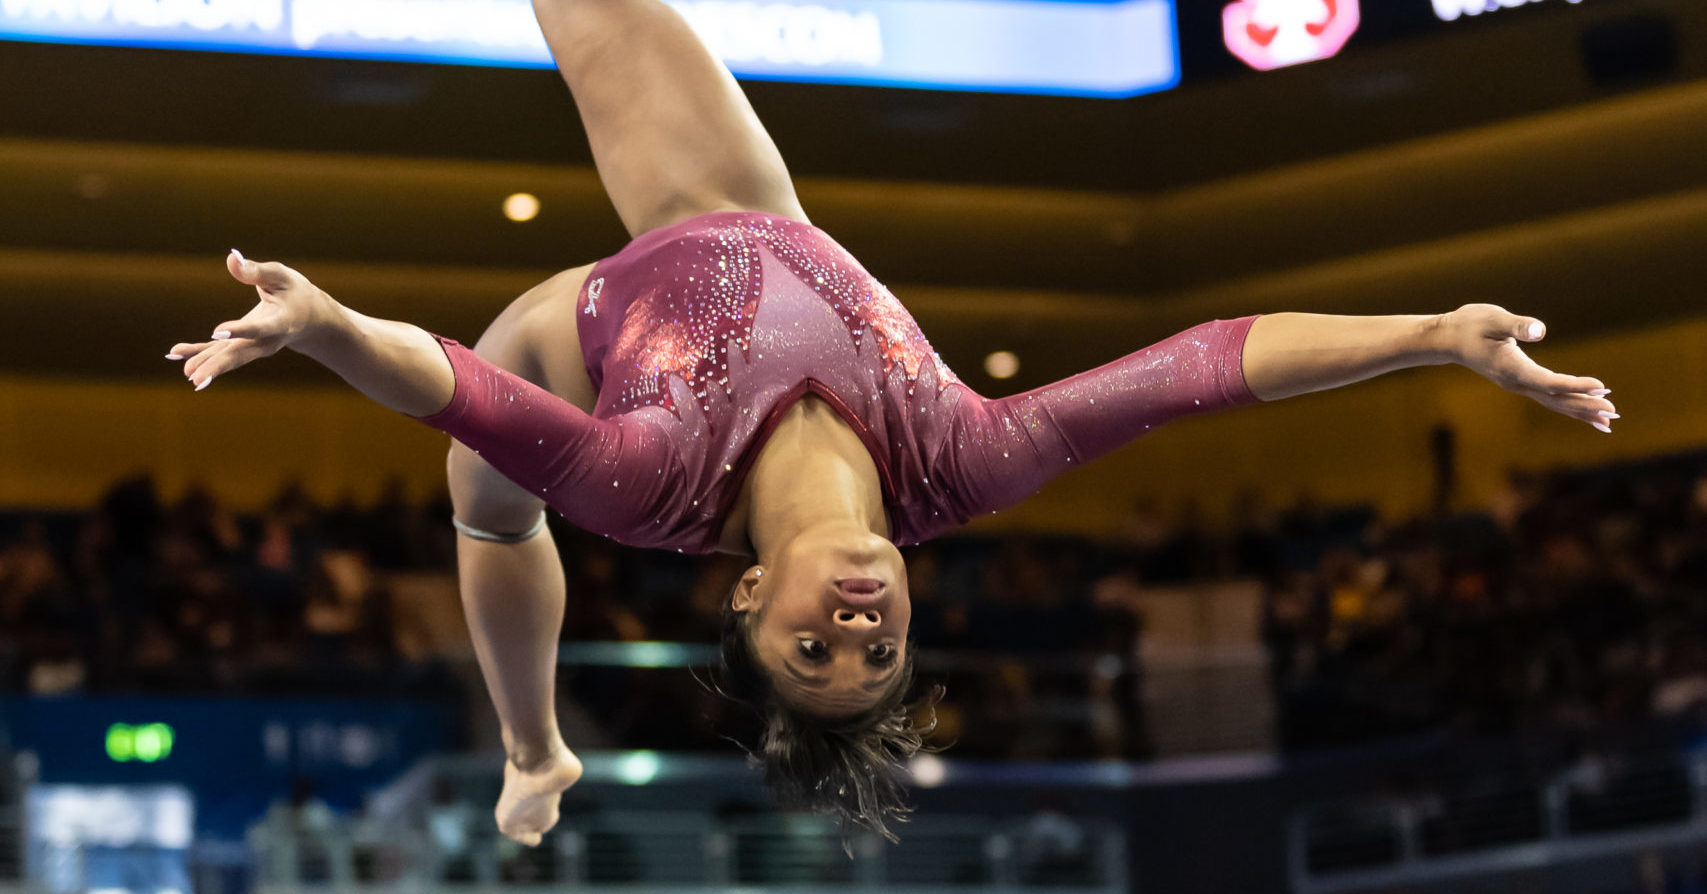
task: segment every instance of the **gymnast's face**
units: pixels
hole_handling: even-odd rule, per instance
[[[886,539],[868,532],[827,527],[807,530],[780,550],[770,564],[749,569],[732,597],[736,611],[757,611],[750,640],[755,658],[766,669],[778,694],[790,705],[814,715],[837,719],[873,708],[896,681],[904,660],[911,610],[905,566],[898,549]]]

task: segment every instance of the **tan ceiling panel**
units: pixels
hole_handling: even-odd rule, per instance
[[[1707,169],[1697,159],[1707,140],[1707,83],[1618,98],[1578,109],[1153,196],[871,181],[804,180],[799,187],[808,212],[907,300],[950,361],[966,371],[995,346],[1027,352],[1019,387],[1100,360],[1206,317],[1278,309],[1364,311],[1443,309],[1471,299],[1504,302],[1576,326],[1652,321],[1700,312],[1701,244],[1707,244]],[[151,375],[159,349],[242,310],[218,260],[228,247],[292,263],[362,310],[410,320],[468,340],[513,296],[554,271],[610,253],[626,239],[592,171],[586,168],[153,146],[14,140],[0,142],[0,321],[9,343],[0,365],[58,374]],[[499,213],[502,197],[520,189],[539,195],[544,211],[533,223],[513,224]],[[305,367],[287,363],[260,375],[292,378]]]

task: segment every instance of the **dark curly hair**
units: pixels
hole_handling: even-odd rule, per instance
[[[905,822],[911,811],[901,777],[901,764],[920,751],[935,751],[923,741],[936,727],[934,707],[944,690],[938,685],[917,702],[906,701],[914,680],[913,649],[909,643],[901,670],[878,703],[868,710],[847,718],[825,718],[794,708],[778,695],[766,670],[758,661],[751,646],[751,629],[759,615],[736,610],[726,601],[722,613],[721,660],[714,670],[711,686],[716,692],[750,708],[759,716],[761,729],[756,746],[745,746],[751,758],[763,768],[765,781],[780,806],[793,810],[808,810],[833,817],[841,827],[845,847],[851,849],[852,833],[862,827],[892,842],[899,840],[890,824]],[[926,717],[916,726],[911,716],[922,708]]]

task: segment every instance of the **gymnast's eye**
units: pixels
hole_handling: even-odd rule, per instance
[[[894,662],[897,654],[897,648],[891,643],[878,643],[868,648],[868,663],[879,666],[885,666]]]
[[[799,638],[797,641],[800,653],[805,657],[812,660],[822,660],[828,657],[828,651],[827,644],[822,641],[806,638]]]

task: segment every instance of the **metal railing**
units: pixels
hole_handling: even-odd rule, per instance
[[[785,814],[727,817],[681,811],[614,812],[594,818],[570,818],[538,848],[524,848],[496,835],[486,811],[445,804],[441,812],[425,816],[422,826],[398,829],[339,816],[275,810],[251,832],[248,853],[205,860],[191,854],[196,891],[420,892],[503,889],[507,891],[561,890],[563,886],[638,894],[731,887],[802,893],[882,888],[890,894],[984,890],[1025,891],[1029,894],[1110,894],[1129,891],[1125,841],[1120,828],[1108,823],[1046,814],[1017,822],[977,816],[923,816],[907,824],[903,841],[893,845],[871,835],[856,835],[846,848],[839,832],[822,818]],[[0,811],[0,893],[45,890],[23,876],[20,811],[11,806]]]
[[[1681,756],[1583,765],[1541,784],[1493,785],[1423,797],[1317,805],[1291,817],[1287,831],[1292,888],[1299,894],[1334,894],[1418,885],[1707,842],[1707,755]]]
[[[562,886],[643,894],[736,887],[803,893],[883,888],[890,894],[938,892],[947,886],[962,892],[1023,890],[1031,894],[1113,894],[1128,891],[1126,845],[1121,829],[1112,823],[1047,815],[1016,821],[977,816],[923,816],[905,824],[903,841],[892,844],[866,833],[846,841],[831,823],[819,817],[783,814],[725,817],[690,811],[611,812],[594,817],[568,818],[537,848],[525,848],[498,835],[487,810],[454,803],[437,805],[409,823],[383,823],[322,810],[275,808],[250,831],[248,847],[228,842],[211,851],[193,844],[188,863],[199,894],[314,892],[425,892],[562,890]],[[28,879],[24,864],[23,815],[16,805],[0,806],[0,894],[48,891],[43,879]],[[58,848],[56,859],[79,864],[87,854],[81,847]],[[74,864],[54,874],[62,880],[84,877]]]
[[[336,890],[379,889],[425,890],[464,886],[522,888],[547,885],[634,891],[737,887],[794,890],[837,890],[882,887],[887,891],[1008,890],[1087,893],[1128,891],[1124,837],[1118,827],[1093,821],[1044,818],[1015,823],[974,816],[937,816],[909,822],[903,842],[891,845],[872,835],[856,835],[846,848],[839,832],[820,818],[790,815],[725,818],[690,812],[614,812],[594,818],[570,818],[538,848],[524,848],[497,836],[483,810],[478,817],[453,805],[445,814],[427,817],[425,828],[399,831],[337,821],[312,829],[286,821],[259,825],[250,837],[258,858],[261,890],[280,891],[323,885]]]

